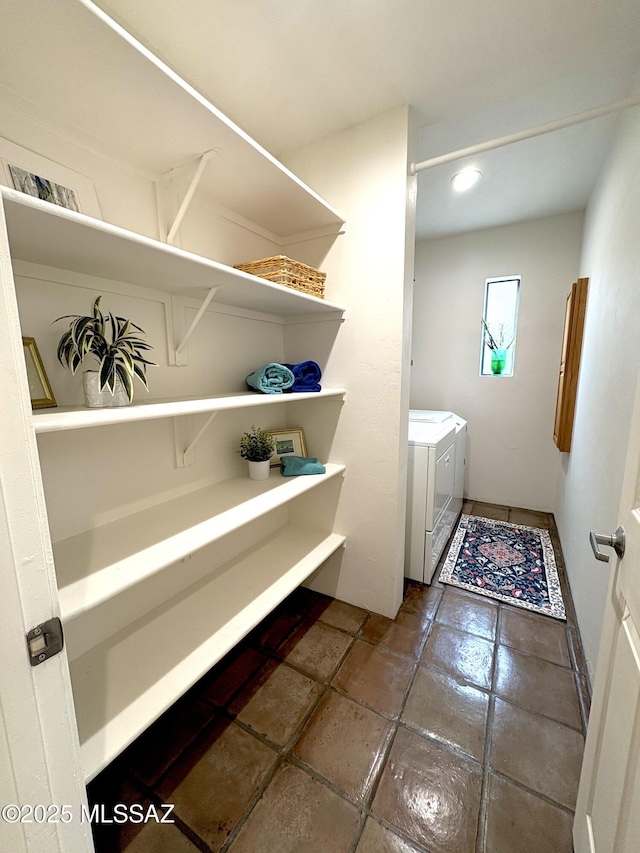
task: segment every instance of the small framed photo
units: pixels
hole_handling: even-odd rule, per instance
[[[22,338],[32,408],[36,409],[41,408],[56,407],[57,404],[45,370],[34,338],[28,337]]]
[[[282,456],[288,455],[307,456],[306,445],[303,431],[300,427],[291,429],[273,430],[268,430],[274,439],[276,445],[274,453],[270,461],[270,467],[276,467],[280,465]]]
[[[11,188],[62,207],[100,219],[101,214],[93,182],[87,177],[3,138],[0,138],[0,183]]]

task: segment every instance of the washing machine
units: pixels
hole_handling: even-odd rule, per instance
[[[462,509],[463,501],[467,422],[452,412],[411,409],[409,415],[407,501],[407,513],[405,547],[405,576],[427,584],[431,582],[435,569]]]

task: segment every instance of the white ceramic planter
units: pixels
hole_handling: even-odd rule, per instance
[[[113,407],[126,406],[130,404],[126,391],[120,379],[117,377],[113,396],[108,389],[99,390],[99,375],[98,371],[87,370],[83,374],[83,385],[85,400],[85,406],[91,408]]]
[[[249,477],[253,480],[265,480],[269,478],[270,472],[270,463],[269,459],[264,461],[248,461],[249,469]]]

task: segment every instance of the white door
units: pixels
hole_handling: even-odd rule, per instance
[[[83,822],[81,808],[86,799],[83,777],[79,766],[77,734],[67,659],[64,651],[36,666],[31,666],[27,649],[26,632],[58,614],[58,599],[35,436],[31,424],[31,408],[3,210],[0,202],[0,378],[1,394],[0,435],[0,850],[21,853],[83,853],[93,850],[89,823]]]
[[[626,534],[626,548],[623,559],[618,559],[612,549],[605,547],[601,550],[610,554],[611,576],[594,687],[594,694],[587,737],[574,826],[575,853],[638,853],[640,849],[640,381],[636,395],[619,517]],[[603,562],[596,564],[608,570]]]

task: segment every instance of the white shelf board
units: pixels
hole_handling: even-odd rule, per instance
[[[0,187],[5,210],[12,258],[173,293],[203,294],[213,287],[222,286],[213,298],[215,302],[260,312],[284,316],[343,314],[345,307],[265,280],[217,262],[99,220],[4,187]]]
[[[324,389],[319,392],[305,392],[286,394],[262,394],[258,392],[232,393],[208,397],[189,397],[173,399],[136,399],[130,406],[101,409],[90,409],[82,406],[64,407],[48,410],[33,411],[33,421],[35,432],[39,434],[84,428],[104,426],[139,421],[277,404],[345,396],[347,389],[336,389]]]
[[[81,746],[81,758],[87,781],[94,777],[250,631],[346,541],[343,535],[287,526],[218,570],[213,577],[197,583],[188,591],[72,662],[70,667]]]
[[[76,136],[88,145],[158,176],[211,149],[221,149],[205,169],[202,187],[215,201],[281,237],[330,226],[337,228],[343,221],[338,213],[201,95],[98,8],[88,0],[58,0],[48,4],[38,0],[4,4],[0,37],[0,80],[29,114],[67,135]]]
[[[284,478],[275,467],[266,481],[253,481],[246,476],[229,479],[129,515],[117,520],[54,543],[53,548],[62,620],[68,622],[207,545],[334,477],[343,474],[345,465],[327,464],[325,474]]]

